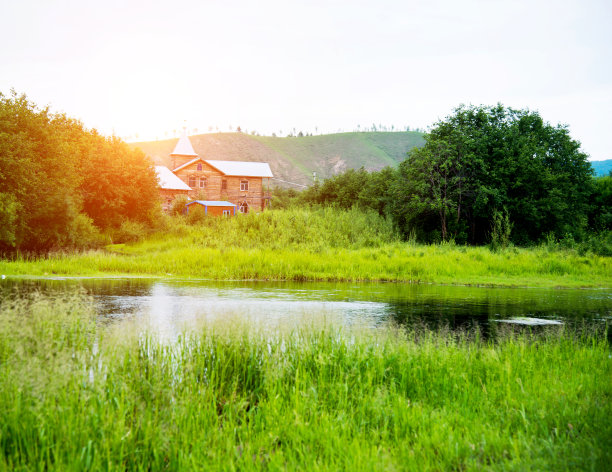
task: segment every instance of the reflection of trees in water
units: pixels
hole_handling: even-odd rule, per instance
[[[483,338],[495,337],[500,332],[511,331],[540,333],[548,329],[558,329],[550,326],[537,326],[505,324],[494,321],[516,317],[527,317],[547,319],[561,319],[566,324],[573,327],[578,327],[584,324],[594,324],[602,327],[602,318],[607,317],[609,321],[608,339],[612,341],[612,309],[607,309],[598,305],[592,306],[578,306],[571,304],[555,307],[548,310],[531,310],[529,304],[521,303],[473,303],[465,302],[453,303],[449,300],[437,301],[429,299],[425,301],[404,301],[388,303],[388,315],[392,321],[400,325],[409,327],[422,326],[434,330],[445,329],[470,331],[479,330]]]
[[[415,303],[400,302],[398,303],[389,303],[389,314],[392,320],[400,325],[413,327],[414,326],[423,326],[429,329],[435,330],[444,329],[472,331],[479,329],[483,337],[488,337],[490,325],[489,320],[489,312],[482,306],[458,306],[430,303]]]

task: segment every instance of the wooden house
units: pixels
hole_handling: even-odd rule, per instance
[[[239,212],[260,211],[266,207],[270,199],[269,190],[269,180],[273,175],[268,163],[260,162],[227,161],[203,159],[196,154],[185,132],[180,139],[171,155],[173,166],[171,173],[188,186],[190,198],[199,198],[206,201],[228,201],[236,205]]]
[[[192,189],[174,174],[165,166],[155,166],[155,170],[159,181],[160,189],[160,195],[162,202],[162,207],[165,211],[169,210],[173,200],[178,196],[188,196]]]

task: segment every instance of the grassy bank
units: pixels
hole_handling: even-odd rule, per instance
[[[167,228],[136,243],[111,245],[107,249],[75,254],[55,254],[42,258],[18,258],[13,261],[0,261],[0,273],[11,275],[102,275],[169,276],[218,279],[314,280],[325,281],[394,281],[515,286],[611,287],[612,283],[612,258],[593,255],[582,256],[571,250],[552,250],[546,247],[506,249],[494,252],[486,247],[469,247],[450,244],[428,245],[401,242],[390,223],[374,214],[355,211],[325,210],[285,210],[246,215],[230,219],[205,219],[188,224],[182,219],[172,219],[167,222]]]
[[[612,364],[609,347],[601,333],[553,329],[537,334],[498,333],[496,342],[449,333],[392,329],[366,332],[312,322],[296,328],[258,328],[229,322],[204,326],[181,337],[175,344],[162,344],[150,336],[125,336],[118,339],[97,328],[87,301],[75,297],[53,300],[42,298],[3,302],[0,311],[0,469],[21,470],[257,470],[261,469],[306,470],[605,470],[612,458],[612,405]]]

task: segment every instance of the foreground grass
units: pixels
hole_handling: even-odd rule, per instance
[[[609,347],[601,333],[552,330],[537,335],[498,333],[496,343],[444,332],[384,330],[373,333],[311,322],[291,329],[264,330],[231,322],[206,326],[184,335],[173,344],[162,344],[150,336],[125,336],[118,341],[97,329],[87,302],[77,297],[55,300],[40,298],[3,302],[0,312],[0,468],[15,470],[243,470],[276,469],[291,470],[606,470],[612,457],[612,364]]]
[[[180,219],[170,220],[168,229],[136,243],[109,246],[108,249],[75,254],[56,254],[43,258],[30,259],[22,257],[12,261],[0,261],[0,273],[11,275],[96,275],[172,276],[214,279],[313,280],[320,281],[395,281],[514,286],[610,287],[612,283],[612,258],[593,255],[583,256],[571,251],[551,250],[544,247],[528,249],[511,248],[494,253],[486,247],[455,246],[451,244],[421,245],[401,242],[389,223],[376,215],[355,211],[346,212],[327,209],[318,211],[306,210],[286,210],[247,215],[231,219],[208,219],[190,226]]]

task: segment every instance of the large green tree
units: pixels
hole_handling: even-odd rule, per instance
[[[0,95],[0,251],[19,249],[39,251],[68,246],[80,246],[100,229],[117,226],[126,219],[147,220],[159,205],[156,176],[151,162],[139,151],[130,149],[126,144],[115,138],[106,138],[84,128],[81,123],[62,114],[52,114],[47,108],[39,109],[23,95],[13,92],[10,96]]]
[[[427,137],[425,146],[410,153],[408,158],[400,167],[395,192],[397,205],[394,213],[404,219],[407,226],[437,216],[439,233],[445,238],[465,236],[475,244],[488,241],[493,216],[506,210],[513,227],[512,239],[519,244],[537,240],[547,233],[552,233],[560,237],[569,234],[578,235],[585,231],[592,187],[592,169],[579,143],[571,138],[566,126],[553,126],[543,121],[538,113],[527,110],[516,110],[499,105],[491,107],[458,107],[451,116],[436,124]]]

